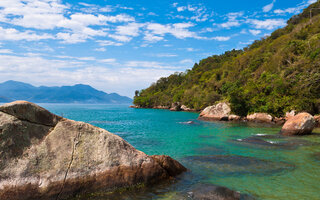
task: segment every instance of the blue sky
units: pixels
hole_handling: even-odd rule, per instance
[[[109,93],[113,92],[132,97],[136,89],[143,89],[159,78],[180,71],[192,68],[194,63],[213,54],[220,54],[227,50],[243,48],[253,41],[269,34],[275,29],[285,26],[288,19],[316,0],[245,0],[241,1],[233,0],[170,1],[166,0],[62,0],[0,0],[0,82],[11,80],[23,81],[37,86],[44,85],[50,86],[73,85],[79,83],[87,84]]]

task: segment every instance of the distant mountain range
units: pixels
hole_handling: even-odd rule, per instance
[[[111,93],[109,94],[102,91],[97,90],[88,85],[79,84],[72,86],[50,87],[43,86],[37,87],[26,83],[15,81],[10,80],[0,84],[0,102],[10,102],[16,100],[24,100],[37,103],[71,103],[100,104],[128,104],[133,101],[129,97],[121,96],[116,93]]]

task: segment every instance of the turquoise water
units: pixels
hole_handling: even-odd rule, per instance
[[[125,105],[74,105],[42,104],[42,106],[55,113],[74,120],[86,122],[105,129],[122,137],[136,148],[150,155],[155,154],[164,154],[169,155],[182,163],[190,170],[178,178],[174,183],[157,186],[149,190],[143,189],[136,191],[125,192],[114,197],[102,195],[91,198],[96,199],[178,199],[192,189],[193,185],[201,183],[209,183],[224,186],[242,193],[250,194],[258,199],[288,199],[292,200],[311,199],[320,199],[320,160],[316,153],[320,153],[320,135],[315,135],[299,137],[278,137],[280,127],[264,126],[255,124],[197,121],[198,113],[178,112],[173,112],[166,110],[142,109],[132,109]],[[191,124],[185,123],[192,120]]]

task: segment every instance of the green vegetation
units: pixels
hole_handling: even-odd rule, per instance
[[[191,108],[199,110],[213,104],[218,101],[226,100],[230,102],[232,109],[235,114],[242,115],[255,112],[266,112],[277,116],[281,116],[287,111],[294,109],[298,111],[306,111],[314,114],[320,112],[320,10],[312,10],[313,17],[310,21],[310,9],[315,7],[320,8],[320,1],[307,7],[301,14],[294,16],[289,20],[287,26],[273,32],[270,36],[257,41],[242,50],[234,50],[228,51],[221,55],[214,55],[202,60],[184,73],[176,73],[164,78],[160,78],[157,82],[152,84],[149,88],[140,91],[136,91],[136,95],[134,99],[134,104],[143,107],[147,107],[151,108],[160,105],[169,106],[174,102],[179,102]]]

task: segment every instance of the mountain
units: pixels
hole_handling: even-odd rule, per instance
[[[313,114],[320,113],[320,9],[313,9],[314,8],[320,8],[320,2],[313,3],[300,14],[292,17],[287,23],[286,27],[276,30],[269,36],[256,41],[247,47],[241,50],[234,50],[228,51],[221,55],[214,55],[202,60],[194,65],[192,69],[182,73],[176,73],[160,79],[148,88],[136,92],[134,99],[134,104],[141,107],[168,106],[175,102],[179,102],[190,108],[199,110],[220,101],[229,101],[232,109],[235,114],[244,116],[249,113],[258,112],[266,112],[277,116],[281,116],[287,111],[294,109],[298,111],[306,111]],[[310,12],[312,10],[312,17],[310,20]]]
[[[99,103],[112,104],[127,104],[132,102],[132,99],[124,96],[121,96],[115,93],[108,94],[104,92],[95,89],[88,85],[79,84],[72,86],[52,87],[48,87],[44,86],[36,87],[26,83],[14,81],[10,80],[0,84],[0,102],[7,102],[15,100],[25,100],[38,103],[86,103],[95,104]]]

